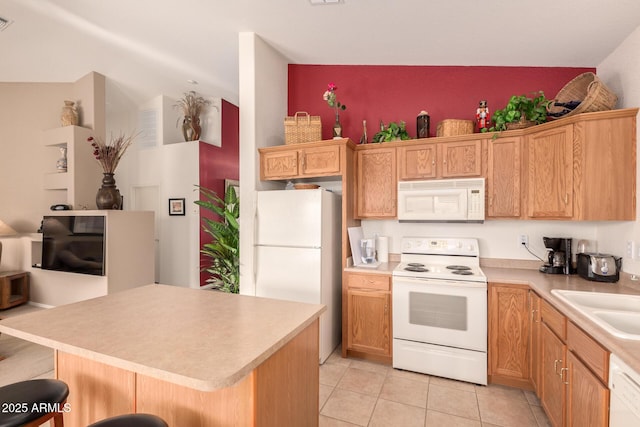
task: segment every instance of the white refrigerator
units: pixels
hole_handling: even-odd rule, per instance
[[[322,189],[262,191],[257,193],[256,233],[255,248],[255,283],[257,296],[309,303],[327,305],[327,310],[320,316],[320,364],[324,362],[340,342],[341,334],[341,196]]]

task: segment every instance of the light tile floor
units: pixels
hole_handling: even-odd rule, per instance
[[[389,366],[353,359],[342,359],[339,347],[320,368],[320,427],[345,427],[354,426],[377,427],[539,427],[550,425],[534,393],[496,385],[482,386],[426,375],[393,369]]]

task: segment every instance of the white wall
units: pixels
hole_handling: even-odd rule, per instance
[[[619,47],[597,66],[597,74],[619,97],[617,108],[640,107],[640,28],[639,26]],[[640,274],[640,260],[632,260],[626,255],[627,241],[633,241],[640,244],[640,225],[636,217],[636,222],[623,222],[598,225],[597,234],[601,251],[614,254],[623,257],[623,270],[630,273]],[[640,187],[640,175],[636,172],[636,192]],[[637,204],[636,213],[640,213]],[[636,204],[639,199],[636,195]]]
[[[405,236],[451,237],[470,237],[479,239],[481,257],[486,258],[516,259],[523,260],[537,260],[534,256],[521,247],[518,239],[521,234],[528,235],[530,250],[539,257],[544,258],[546,253],[542,237],[572,237],[574,253],[578,239],[596,240],[596,223],[590,222],[544,221],[506,220],[486,220],[483,224],[427,223],[401,223],[394,221],[362,220],[362,226],[365,237],[372,237],[377,235],[390,237],[389,248],[390,253],[400,253],[400,239]]]
[[[257,148],[284,144],[284,129],[283,121],[287,111],[288,60],[253,32],[241,32],[239,36],[239,70],[240,148],[240,198],[241,202],[240,225],[240,293],[247,295],[255,295],[255,287],[253,258],[255,198],[255,190],[276,188],[277,184],[259,181],[259,157]]]

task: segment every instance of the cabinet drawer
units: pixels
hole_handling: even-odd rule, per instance
[[[609,375],[608,370],[609,352],[579,328],[571,322],[568,322],[567,329],[567,344],[569,349],[573,352],[584,362],[586,366],[590,368],[603,383],[607,384]]]
[[[542,320],[561,340],[566,341],[566,337],[567,323],[566,317],[558,311],[545,300],[542,300],[541,309],[541,316]]]
[[[347,284],[349,288],[363,288],[379,290],[386,291],[390,291],[391,277],[386,275],[368,274],[347,274]]]

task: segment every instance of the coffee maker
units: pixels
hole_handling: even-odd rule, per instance
[[[573,274],[571,249],[572,239],[570,238],[553,238],[543,237],[544,244],[548,251],[547,260],[544,265],[539,268],[539,271],[549,274]]]

